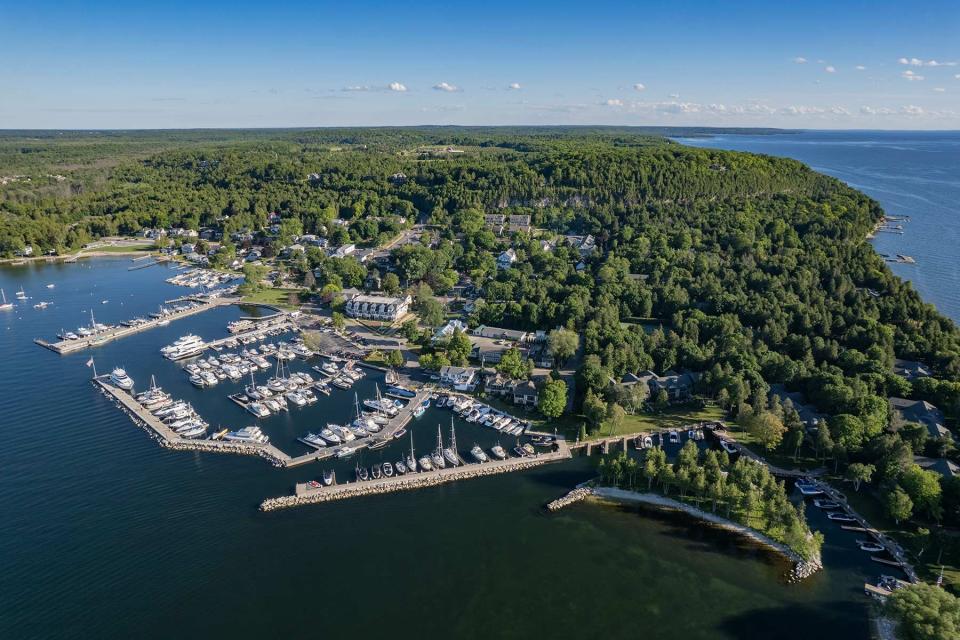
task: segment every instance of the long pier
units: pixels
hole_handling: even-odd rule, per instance
[[[558,462],[571,458],[571,453],[564,439],[558,439],[556,450],[527,457],[468,464],[427,472],[420,472],[376,480],[339,484],[328,487],[312,487],[308,484],[298,483],[293,496],[283,496],[265,500],[260,507],[264,512],[297,506],[340,500],[362,496],[390,493],[424,488],[461,480],[524,470],[554,462]]]
[[[108,382],[108,376],[99,376],[93,380],[105,394],[113,398],[137,424],[151,432],[162,446],[172,449],[209,451],[213,452],[257,455],[268,459],[276,466],[286,466],[291,459],[289,455],[281,451],[270,443],[263,444],[183,438],[137,402],[131,394],[114,386]]]
[[[236,302],[235,298],[218,298],[198,304],[199,306],[181,311],[172,312],[160,318],[152,319],[132,327],[119,326],[85,338],[79,338],[75,340],[63,340],[55,342],[49,342],[40,338],[33,340],[36,344],[62,355],[97,346],[153,328],[161,324],[197,314],[215,308]]]

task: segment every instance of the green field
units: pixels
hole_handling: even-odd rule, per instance
[[[244,302],[269,304],[288,309],[295,309],[299,307],[300,303],[299,295],[300,289],[276,288],[268,288],[261,291],[243,297]]]
[[[138,252],[148,252],[156,249],[155,245],[151,243],[147,244],[135,245],[107,245],[88,249],[86,250],[92,252],[115,253]]]

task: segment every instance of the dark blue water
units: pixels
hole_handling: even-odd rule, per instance
[[[153,374],[160,385],[193,402],[209,422],[239,428],[252,420],[225,396],[241,383],[195,390],[177,365],[160,358],[158,349],[186,332],[221,338],[228,321],[251,311],[230,307],[209,312],[94,349],[61,358],[31,342],[85,322],[92,307],[99,321],[112,322],[153,311],[160,301],[182,295],[185,290],[165,284],[162,267],[129,272],[130,260],[117,258],[66,265],[32,265],[0,268],[0,285],[9,295],[22,285],[34,300],[0,316],[0,387],[5,395],[0,428],[0,638],[369,637],[741,638],[769,635],[781,638],[866,638],[867,632],[862,582],[877,571],[852,545],[852,537],[813,513],[814,526],[828,532],[827,571],[799,587],[782,584],[785,564],[763,551],[677,518],[597,505],[580,505],[555,516],[544,515],[542,506],[591,474],[586,460],[423,490],[263,514],[256,509],[263,498],[290,493],[295,483],[320,476],[321,464],[281,472],[259,458],[164,451],[90,384],[89,354],[102,372],[123,364],[142,388]],[[262,422],[276,445],[293,454],[303,450],[295,438],[327,421],[345,420],[352,412],[352,394],[339,392],[311,407]],[[450,413],[434,409],[413,425],[417,449],[426,450],[435,442],[437,423],[448,426]],[[488,445],[495,436],[473,425],[457,423],[461,450],[477,441]],[[364,463],[398,459],[407,441],[368,455]],[[362,399],[378,380],[372,375],[357,386]],[[38,299],[54,302],[46,311],[31,308]],[[352,462],[341,465],[340,474],[349,474]]]
[[[912,281],[925,300],[934,303],[942,313],[960,322],[960,180],[960,132],[840,131],[807,131],[794,134],[762,135],[723,135],[678,140],[688,145],[743,151],[794,158],[823,173],[836,177],[879,201],[888,215],[911,216],[903,235],[879,233],[873,242],[878,252],[892,256],[903,254],[913,256],[917,262],[913,265],[892,263],[891,268],[900,277]]]

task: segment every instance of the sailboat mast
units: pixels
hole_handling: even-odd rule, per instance
[[[411,428],[410,435],[410,442],[411,446],[410,453],[411,459],[412,461],[416,461],[416,459],[414,454],[414,450],[413,437],[412,430]]]
[[[456,439],[454,425],[453,417],[451,415],[451,437],[450,435],[451,441],[451,448],[455,451],[457,450]]]
[[[438,452],[442,452],[443,447],[442,446],[442,441],[441,428],[439,424],[438,425],[438,439],[437,450]]]

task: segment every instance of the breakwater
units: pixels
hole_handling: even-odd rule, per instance
[[[622,502],[647,504],[659,508],[681,512],[717,527],[737,533],[783,556],[794,564],[787,577],[788,582],[796,582],[811,576],[824,567],[819,557],[809,560],[805,559],[789,547],[751,528],[692,506],[658,494],[634,492],[610,487],[599,487],[591,490],[591,495],[599,498]]]
[[[569,450],[564,449],[559,451],[527,458],[512,458],[507,460],[480,464],[472,464],[436,471],[418,473],[373,481],[355,482],[313,489],[305,485],[298,485],[295,495],[270,498],[261,502],[260,509],[265,512],[305,505],[322,503],[350,498],[427,488],[455,481],[489,476],[504,473],[527,470],[547,463],[561,461],[570,457]]]
[[[554,512],[575,503],[583,500],[594,493],[590,487],[579,487],[572,490],[562,497],[548,503],[546,507],[548,511]]]

